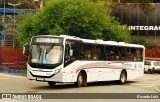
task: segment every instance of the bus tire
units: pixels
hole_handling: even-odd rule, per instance
[[[127,81],[127,73],[124,71],[122,71],[120,75],[119,83],[121,84],[125,84]]]
[[[153,70],[152,69],[148,69],[148,74],[152,74],[153,72]]]
[[[77,82],[75,83],[77,87],[86,87],[87,85],[87,79],[84,73],[80,72],[78,75],[77,80]]]
[[[56,83],[54,82],[49,81],[48,84],[50,87],[54,87]]]

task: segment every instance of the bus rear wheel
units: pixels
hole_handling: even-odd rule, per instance
[[[87,79],[85,75],[86,74],[80,73],[79,73],[77,78],[77,82],[75,83],[77,87],[86,87],[87,85]]]
[[[153,70],[152,69],[148,69],[148,74],[153,74]]]
[[[127,75],[125,71],[122,71],[120,75],[119,83],[121,84],[125,84],[127,81]]]
[[[54,87],[56,83],[54,82],[48,82],[48,84],[50,87]]]

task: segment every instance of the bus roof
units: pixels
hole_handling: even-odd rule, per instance
[[[111,41],[107,41],[99,40],[100,39],[96,40],[83,39],[81,40],[85,43],[90,43],[99,44],[108,45],[121,46],[128,47],[126,46],[131,47],[135,47],[144,48],[144,46],[143,45],[133,44],[122,42]]]
[[[54,35],[39,35],[37,36],[33,36],[36,37],[58,37],[67,39],[74,40],[82,41],[84,43],[98,44],[109,45],[120,46],[129,47],[133,47],[144,48],[144,46],[142,45],[136,44],[132,44],[123,42],[109,41],[104,41],[101,39],[94,40],[90,39],[84,39],[74,36],[62,35],[58,36]]]

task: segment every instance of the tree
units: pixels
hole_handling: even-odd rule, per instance
[[[20,24],[18,28],[19,35],[18,38],[22,45],[23,43],[29,42],[31,37],[35,35],[47,35],[49,34],[58,35],[62,34],[76,36],[84,38],[93,39],[115,40],[118,41],[128,41],[128,40],[130,33],[126,25],[120,25],[120,24],[114,17],[110,15],[111,11],[111,7],[110,7],[112,3],[108,1],[96,0],[92,1],[88,0],[50,0],[45,7],[38,10],[37,14],[33,15],[27,15],[23,21]]]

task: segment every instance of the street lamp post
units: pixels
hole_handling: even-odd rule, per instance
[[[44,0],[33,0],[36,2],[40,1],[40,7],[41,9],[44,5]]]
[[[44,5],[44,0],[41,0],[40,7],[41,9]]]
[[[8,1],[8,5],[10,5],[14,7],[14,31],[15,29],[13,36],[13,49],[15,46],[15,36],[14,38],[16,29],[15,24],[15,7],[21,5],[21,3],[15,4],[9,3]]]
[[[4,25],[3,23],[4,27],[4,33],[3,31],[4,35],[3,44],[2,46],[5,46],[5,7],[6,3],[5,0],[4,1],[4,14],[3,21]]]

